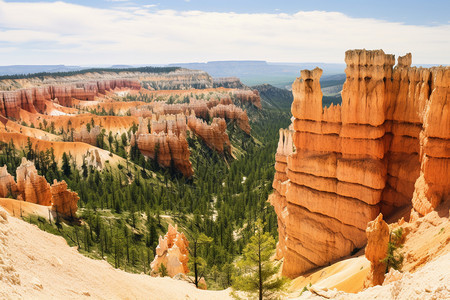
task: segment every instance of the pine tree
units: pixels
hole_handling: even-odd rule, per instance
[[[66,175],[68,178],[71,174],[71,169],[68,155],[64,152],[62,156],[62,162],[63,160],[62,168],[64,175]]]
[[[388,244],[388,252],[386,257],[382,260],[386,265],[386,269],[385,273],[388,273],[390,268],[392,268],[396,270],[400,270],[402,266],[404,258],[403,254],[398,251],[400,249],[404,246],[401,244],[403,233],[403,228],[400,228],[396,230],[391,232]]]
[[[200,256],[200,247],[211,243],[213,240],[212,238],[207,236],[203,233],[201,233],[193,236],[191,239],[188,250],[190,255],[189,260],[190,269],[194,271],[194,283],[197,288],[200,280],[203,277],[206,270],[206,260]]]
[[[262,223],[259,219],[255,225],[255,235],[251,237],[250,241],[245,247],[243,251],[243,258],[237,263],[240,271],[233,279],[233,288],[253,294],[258,294],[258,298],[262,300],[263,298],[268,299],[274,298],[278,292],[282,291],[287,283],[287,279],[277,276],[280,265],[269,260],[274,251],[275,241],[269,233],[264,233]]]

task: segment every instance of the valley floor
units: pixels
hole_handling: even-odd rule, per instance
[[[63,238],[44,232],[35,226],[10,216],[0,207],[0,299],[15,299],[19,298],[32,299],[152,299],[226,299],[231,298],[228,290],[220,291],[203,291],[186,282],[169,278],[154,278],[146,275],[132,274],[116,269],[104,261],[90,259],[81,254],[74,248],[69,247]]]

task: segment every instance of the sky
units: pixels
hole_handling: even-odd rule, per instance
[[[129,64],[159,64],[224,60],[264,60],[272,62],[312,62],[343,63],[345,51],[349,49],[382,49],[397,56],[412,52],[413,64],[450,64],[450,1],[439,0],[426,2],[413,0],[341,1],[332,0],[312,1],[294,0],[290,1],[198,0],[116,0],[10,1],[0,0],[0,65],[33,64],[96,65]]]

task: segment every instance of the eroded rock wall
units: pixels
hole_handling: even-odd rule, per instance
[[[17,184],[14,180],[14,177],[9,174],[6,169],[6,166],[0,168],[0,197],[5,197],[10,196],[16,199],[45,206],[50,206],[60,214],[69,217],[74,217],[77,210],[77,203],[79,199],[78,194],[68,189],[65,181],[57,182],[56,179],[52,185],[50,185],[43,176],[38,175],[38,173],[33,162],[27,160],[26,158],[22,158],[21,165],[16,169]]]
[[[137,80],[119,79],[109,80],[89,82],[66,85],[50,85],[23,89],[12,91],[0,91],[0,114],[6,117],[18,119],[20,108],[32,113],[40,112],[43,113],[45,108],[45,101],[53,100],[64,106],[72,106],[72,98],[83,100],[88,100],[92,101],[99,94],[117,88],[121,88],[140,89],[140,84]]]
[[[440,201],[448,199],[450,184],[448,175],[450,159],[449,142],[450,134],[449,101],[450,67],[440,67],[428,69],[410,67],[411,55],[400,57],[396,68],[394,56],[386,54],[382,51],[351,50],[345,54],[347,80],[344,84],[342,94],[342,105],[323,108],[320,81],[322,70],[318,69],[301,71],[301,76],[293,84],[294,101],[292,107],[294,133],[293,138],[296,152],[286,157],[288,163],[284,166],[278,149],[276,157],[277,162],[274,183],[275,191],[270,200],[274,206],[281,224],[279,253],[284,256],[283,274],[294,277],[310,269],[327,264],[349,254],[356,249],[363,247],[366,242],[365,230],[368,222],[374,219],[380,211],[388,215],[399,207],[412,204],[415,212],[423,215],[435,208]],[[286,186],[285,199],[280,192],[282,186]]]
[[[240,108],[234,105],[226,105],[220,104],[214,107],[209,110],[209,114],[211,118],[218,117],[229,120],[235,120],[239,128],[248,134],[250,134],[251,128],[249,122],[248,116],[246,112]]]
[[[284,251],[286,248],[285,242],[286,238],[287,208],[287,204],[286,195],[288,183],[287,157],[294,152],[293,141],[293,131],[291,130],[280,129],[280,136],[275,159],[275,172],[273,184],[274,192],[269,197],[269,201],[274,207],[277,217],[279,240],[276,250],[276,259],[281,259],[284,255]]]
[[[222,118],[214,118],[211,124],[209,125],[204,121],[197,118],[193,115],[188,117],[188,127],[206,143],[208,147],[216,151],[221,154],[225,152],[231,154],[231,144],[227,133],[226,132],[227,125],[225,120]]]

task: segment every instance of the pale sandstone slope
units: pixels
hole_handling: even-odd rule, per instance
[[[449,258],[450,248],[450,222],[449,217],[450,201],[445,201],[436,210],[423,217],[411,222],[400,221],[389,225],[390,231],[403,227],[403,247],[399,250],[404,256],[404,261],[402,267],[402,273],[390,271],[384,279],[384,268],[381,276],[378,280],[386,287],[371,289],[361,292],[365,284],[366,279],[373,280],[373,272],[378,266],[372,264],[380,257],[386,256],[382,252],[386,251],[387,242],[381,240],[386,238],[387,225],[379,218],[369,223],[368,229],[369,237],[369,243],[365,250],[366,255],[356,254],[360,256],[346,259],[327,267],[314,270],[311,274],[307,274],[294,279],[291,286],[294,296],[298,296],[299,291],[311,283],[313,290],[320,294],[346,299],[352,297],[359,299],[374,299],[378,293],[385,296],[386,290],[391,290],[401,294],[408,291],[401,292],[397,287],[409,288],[410,282],[419,282],[422,271],[430,273],[425,287],[431,291],[441,286],[441,275],[448,277],[448,268],[438,272],[431,270],[429,264],[433,265],[433,261],[442,257]],[[335,292],[327,292],[328,288],[353,293],[360,292],[355,296]],[[424,283],[419,283],[419,296],[423,291]],[[394,295],[381,297],[378,299],[396,299]],[[408,282],[402,283],[402,276]],[[411,299],[428,299],[419,297]],[[372,263],[368,261],[367,256],[371,259]],[[447,290],[450,288],[447,280]],[[429,293],[430,299],[433,294]]]
[[[207,291],[199,290],[185,282],[167,278],[155,278],[145,275],[132,274],[115,269],[106,262],[87,258],[68,246],[63,238],[52,235],[40,230],[35,226],[18,219],[8,216],[4,210],[0,208],[0,298],[5,299],[78,299],[82,298],[99,299],[224,299],[230,298],[228,291]]]
[[[372,287],[362,292],[355,294],[349,294],[332,290],[315,290],[314,288],[306,292],[296,299],[337,299],[341,300],[359,299],[363,300],[372,299],[420,300],[443,299],[450,299],[450,277],[447,275],[450,268],[450,253],[447,253],[446,255],[439,257],[414,274],[407,274],[401,279],[384,286],[378,286]]]

